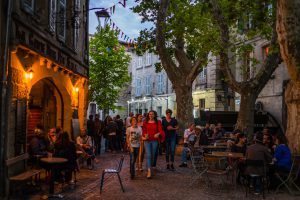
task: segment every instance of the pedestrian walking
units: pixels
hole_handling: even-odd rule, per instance
[[[135,117],[131,117],[130,121],[131,125],[131,126],[127,128],[126,133],[126,139],[130,156],[130,170],[131,178],[132,180],[135,176],[135,167],[136,161],[138,157],[139,151],[140,143],[142,136],[142,131],[141,127],[138,127],[137,124],[137,120]]]
[[[139,171],[143,171],[143,163],[145,151],[144,146],[144,141],[141,137],[139,152],[139,154],[137,162],[137,167]],[[143,116],[141,114],[137,114],[136,116],[137,120],[137,126],[141,128],[142,130],[143,124]]]
[[[162,123],[163,129],[165,133],[166,153],[166,164],[167,164],[166,168],[169,169],[174,170],[174,159],[176,143],[176,134],[177,136],[176,130],[178,130],[178,123],[176,119],[171,117],[172,115],[172,111],[171,109],[167,109],[166,112],[166,118],[162,120]],[[169,162],[171,157],[171,165]]]
[[[164,141],[165,137],[165,135],[160,121],[158,121],[154,111],[149,111],[149,112],[144,123],[143,124],[143,132],[142,134],[145,141],[144,143],[145,145],[147,164],[147,178],[151,178],[152,173],[151,168],[155,158],[155,154],[157,150],[159,140]]]

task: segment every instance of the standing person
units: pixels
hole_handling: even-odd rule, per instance
[[[101,147],[102,137],[103,133],[104,125],[103,121],[99,119],[99,115],[97,114],[96,113],[94,122],[95,134],[95,144],[94,142],[95,148],[95,153],[98,154],[96,155],[101,154]]]
[[[138,166],[137,165],[138,170],[143,171],[143,163],[145,151],[144,146],[144,141],[141,137],[139,152],[138,161],[137,159],[137,164]],[[143,116],[141,114],[137,114],[137,126],[141,128],[142,130],[143,124]]]
[[[128,147],[130,154],[130,170],[131,178],[132,180],[135,176],[135,167],[136,161],[138,157],[139,148],[140,146],[140,142],[142,138],[142,131],[141,127],[137,126],[137,120],[135,117],[131,117],[131,127],[128,127],[126,131],[126,139]]]
[[[184,148],[182,150],[181,161],[183,162],[178,166],[181,167],[187,167],[187,153],[189,152],[188,143],[188,139],[190,135],[195,134],[195,123],[190,123],[189,128],[184,131]]]
[[[116,117],[115,121],[118,127],[117,131],[116,132],[116,149],[120,151],[124,150],[123,149],[123,145],[122,147],[123,141],[123,132],[122,134],[123,126],[124,125],[122,119],[121,120],[120,115],[116,115]]]
[[[166,118],[162,120],[162,123],[163,129],[165,133],[166,153],[166,161],[167,167],[165,168],[169,169],[174,170],[174,159],[176,143],[176,130],[178,130],[178,123],[176,119],[171,117],[172,115],[172,111],[171,109],[167,109],[166,112]],[[169,162],[171,156],[171,166]]]
[[[118,130],[118,126],[116,122],[114,122],[112,118],[109,115],[107,118],[107,126],[105,128],[106,133],[107,131],[107,135],[109,142],[109,147],[111,151],[112,152],[114,153],[116,149],[116,135]]]
[[[94,135],[95,128],[95,124],[93,119],[93,115],[89,115],[89,120],[87,120],[87,135],[91,137],[92,139],[93,144],[94,142],[94,141],[95,137],[94,139],[95,133]]]
[[[143,124],[143,137],[145,141],[146,156],[147,162],[147,178],[151,178],[151,168],[155,158],[155,154],[157,150],[160,137],[163,142],[165,135],[160,121],[158,121],[154,111],[149,111],[149,112]]]
[[[128,117],[126,119],[126,123],[125,121],[126,127],[126,128],[131,126],[130,121],[131,117],[135,116],[134,115],[133,112],[130,112]]]

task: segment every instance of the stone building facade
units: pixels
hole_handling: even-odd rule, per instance
[[[267,112],[275,119],[278,124],[275,126],[278,126],[284,131],[286,127],[286,107],[284,99],[284,93],[286,84],[290,78],[287,69],[284,64],[285,63],[281,63],[274,72],[269,80],[263,89],[260,93],[256,101],[256,109],[260,109]],[[254,44],[254,48],[247,56],[247,58],[237,58],[236,67],[235,65],[236,71],[235,75],[238,82],[243,80],[242,75],[241,68],[240,66],[244,64],[246,59],[253,58],[259,62],[255,65],[252,65],[249,63],[251,66],[250,69],[250,77],[253,77],[259,70],[261,66],[265,61],[269,50],[269,41],[260,38],[260,37],[256,37],[251,40],[247,41]],[[239,111],[239,103],[240,95],[236,92],[236,110]]]
[[[20,0],[18,1],[3,1],[11,4],[11,14],[9,30],[10,35],[9,40],[7,66],[7,93],[6,98],[7,104],[5,120],[6,126],[1,135],[5,140],[2,159],[8,160],[23,154],[28,151],[27,144],[33,135],[35,126],[40,123],[44,128],[44,132],[48,132],[49,128],[60,126],[72,136],[72,129],[75,119],[79,127],[83,127],[85,123],[87,102],[88,84],[88,14],[87,10],[88,6],[88,0],[76,0],[72,1],[60,0],[39,1],[37,0]],[[5,189],[1,194],[3,196],[7,195],[9,185],[6,178],[10,175],[22,170],[17,167],[12,167],[7,169],[4,177]],[[2,7],[0,14],[4,13],[5,8]]]
[[[134,113],[146,113],[150,110],[156,110],[159,117],[164,116],[167,108],[172,109],[175,117],[176,115],[176,97],[175,92],[172,87],[172,83],[168,78],[166,73],[163,69],[161,72],[156,73],[155,64],[160,62],[159,57],[152,53],[146,52],[143,56],[138,56],[133,50],[130,55],[132,59],[129,68],[130,73],[132,77],[132,82],[131,99],[128,100],[128,110]],[[221,80],[221,78],[218,72],[219,68],[218,59],[210,54],[210,61],[195,80],[193,86],[194,117],[199,117],[200,110],[223,111],[226,110],[234,110],[234,97],[232,93]]]

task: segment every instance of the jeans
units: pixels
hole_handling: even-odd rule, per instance
[[[169,160],[170,155],[171,157],[171,162],[174,162],[174,158],[176,145],[176,137],[169,137],[171,138],[167,138],[166,141],[166,161],[168,164]]]
[[[148,169],[151,168],[152,165],[153,167],[153,163],[155,159],[155,154],[158,153],[157,149],[158,145],[158,141],[146,141],[144,142],[146,153],[146,157],[147,167]]]
[[[182,163],[186,163],[187,161],[187,153],[189,152],[189,148],[187,147],[183,147],[182,154],[181,155],[181,159]]]
[[[139,151],[139,147],[133,147],[133,152],[130,152],[130,172],[131,176],[134,176],[135,174],[135,164],[138,157]]]

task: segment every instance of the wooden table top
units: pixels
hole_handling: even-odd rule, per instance
[[[245,156],[241,153],[229,152],[212,152],[212,155],[220,157],[224,157],[237,158],[242,158]]]
[[[203,145],[202,148],[205,149],[227,149],[227,146],[219,145],[216,146],[212,145]]]
[[[68,160],[64,158],[56,157],[49,157],[45,158],[41,158],[41,161],[46,163],[53,164],[58,164],[67,162]]]

